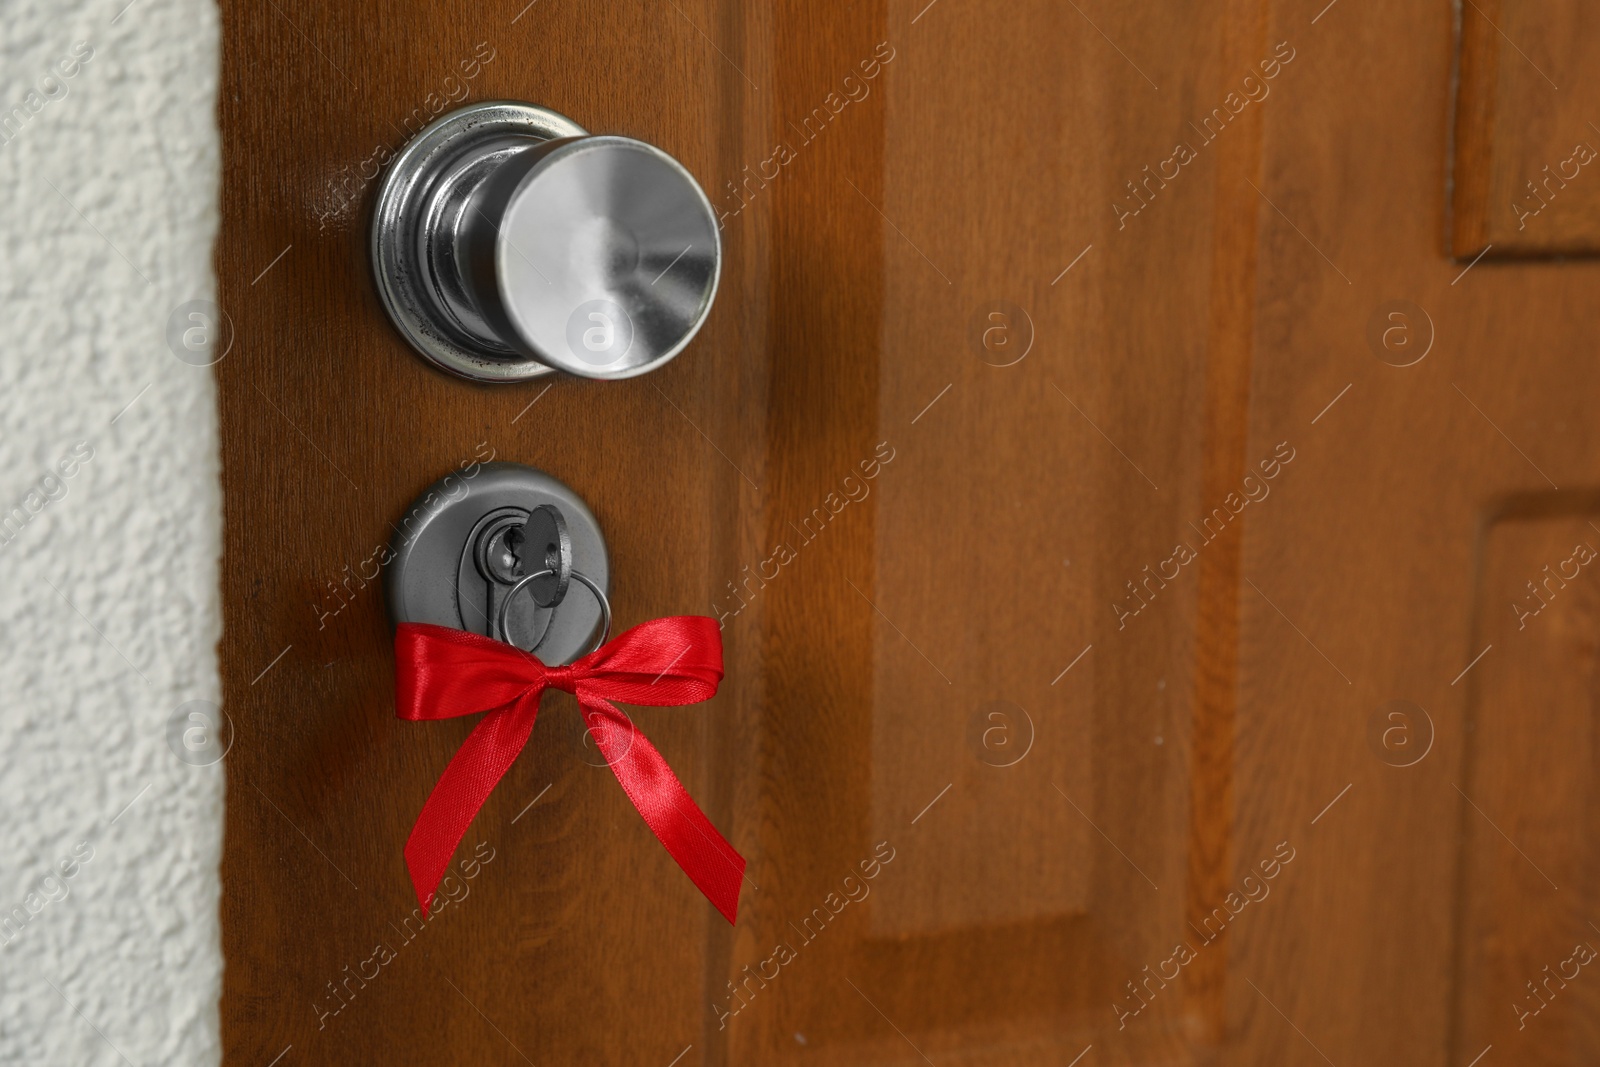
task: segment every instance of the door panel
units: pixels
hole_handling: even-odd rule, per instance
[[[1599,159],[1600,136],[1587,109],[1596,89],[1591,72],[1600,53],[1600,25],[1591,6],[1577,2],[1529,3],[1524,0],[1488,0],[1463,6],[1454,169],[1454,253],[1472,257],[1489,245],[1491,257],[1593,252],[1600,246],[1600,184],[1591,180],[1589,164]]]
[[[1599,542],[1593,498],[1547,492],[1514,498],[1485,530],[1476,627],[1484,642],[1508,654],[1484,660],[1468,696],[1463,794],[1472,801],[1463,810],[1456,1049],[1496,1046],[1524,1049],[1519,1062],[1560,1065],[1600,1054],[1600,984],[1583,981],[1599,934],[1594,930],[1596,856],[1595,617],[1600,584],[1586,579]],[[1538,768],[1537,802],[1529,803],[1528,769]]]
[[[864,115],[842,112],[831,143],[806,146],[772,204],[778,269],[808,271],[818,230],[847,229],[825,257],[848,272],[823,290],[778,279],[779,292],[803,303],[774,356],[769,537],[796,546],[796,562],[758,594],[775,638],[767,663],[766,819],[778,849],[757,874],[748,936],[735,935],[732,990],[712,999],[726,1012],[730,1062],[831,1062],[1067,1063],[1117,1024],[1113,1003],[1141,1004],[1125,986],[1169,956],[1184,916],[1193,580],[1160,592],[1160,607],[1120,631],[1108,604],[1132,596],[1124,585],[1173,552],[1169,537],[1204,473],[1181,458],[1201,448],[1204,333],[1212,252],[1201,232],[1176,228],[1117,233],[1118,172],[1136,175],[1177,114],[1082,17],[1052,4],[1013,5],[1004,21],[978,6],[892,10],[881,37],[896,50]],[[1161,28],[1117,27],[1183,82],[1209,80],[1207,55],[1186,53],[1185,40],[1214,32],[1215,15],[1199,10]],[[1157,1063],[1181,1056],[1183,991],[1174,985],[1126,1035],[1120,1055]],[[882,443],[894,456],[824,534],[811,541],[795,525]],[[798,113],[880,38],[864,35],[776,64],[823,72],[795,92]],[[862,904],[848,904],[822,933],[806,922],[880,841],[894,852]],[[1102,310],[1108,292],[1134,292],[1148,252],[1188,268],[1112,324]],[[1198,176],[1171,209],[1211,210],[1210,178]],[[747,977],[792,950],[796,958],[769,981]],[[858,278],[867,234],[881,280]],[[880,304],[863,320],[855,307],[880,284]],[[1136,525],[1148,530],[1136,539],[1110,536]],[[881,164],[865,147],[882,138]]]

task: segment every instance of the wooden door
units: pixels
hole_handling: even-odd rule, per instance
[[[224,3],[222,303],[237,339],[219,368],[226,519],[224,674],[233,725],[224,880],[224,1039],[230,1063],[743,1064],[1587,1063],[1597,1053],[1594,889],[1595,548],[1600,546],[1600,438],[1590,428],[1589,285],[1600,180],[1587,172],[1587,57],[1600,33],[1579,5],[1334,3],[810,2],[230,3]],[[491,457],[547,470],[585,497],[606,530],[619,624],[690,612],[722,620],[729,678],[710,704],[633,714],[749,864],[738,924],[730,929],[673,865],[584,742],[573,704],[550,695],[529,746],[472,826],[445,907],[421,924],[400,853],[420,804],[472,724],[396,722],[390,628],[372,561],[415,494],[446,472]],[[523,99],[663,147],[695,173],[718,209],[726,260],[716,310],[687,353],[639,380],[480,388],[429,370],[386,322],[366,265],[366,230],[376,177],[410,136],[447,107],[491,98]]]

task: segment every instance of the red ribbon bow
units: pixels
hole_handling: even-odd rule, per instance
[[[425,916],[439,883],[471,821],[530,738],[543,690],[553,687],[576,695],[588,729],[628,797],[671,856],[730,923],[734,922],[745,862],[698,808],[661,755],[609,700],[652,706],[676,706],[700,702],[713,696],[723,675],[720,631],[714,619],[682,615],[645,622],[567,666],[548,667],[528,652],[477,634],[426,624],[400,624],[396,633],[397,716],[416,722],[487,712],[452,759],[422,809],[405,848],[406,861]]]

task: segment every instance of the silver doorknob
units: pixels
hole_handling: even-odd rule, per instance
[[[644,142],[621,136],[593,135],[555,112],[519,102],[473,104],[435,119],[395,158],[377,196],[370,244],[378,290],[391,319],[415,349],[441,369],[481,382],[520,382],[557,370],[595,379],[627,379],[658,368],[685,348],[709,314],[720,275],[721,247],[714,211],[695,179],[674,158]]]

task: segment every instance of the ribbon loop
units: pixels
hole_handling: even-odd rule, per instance
[[[719,629],[712,618],[684,616],[654,620],[635,627],[570,665],[551,668],[521,649],[475,634],[427,624],[400,624],[396,633],[397,716],[415,722],[487,712],[450,762],[423,807],[405,848],[406,860],[424,915],[428,914],[438,884],[471,821],[529,740],[544,689],[557,688],[577,695],[588,729],[633,805],[676,862],[730,923],[734,922],[745,861],[706,818],[658,752],[611,701],[654,706],[676,706],[700,702],[714,695],[723,675]]]

